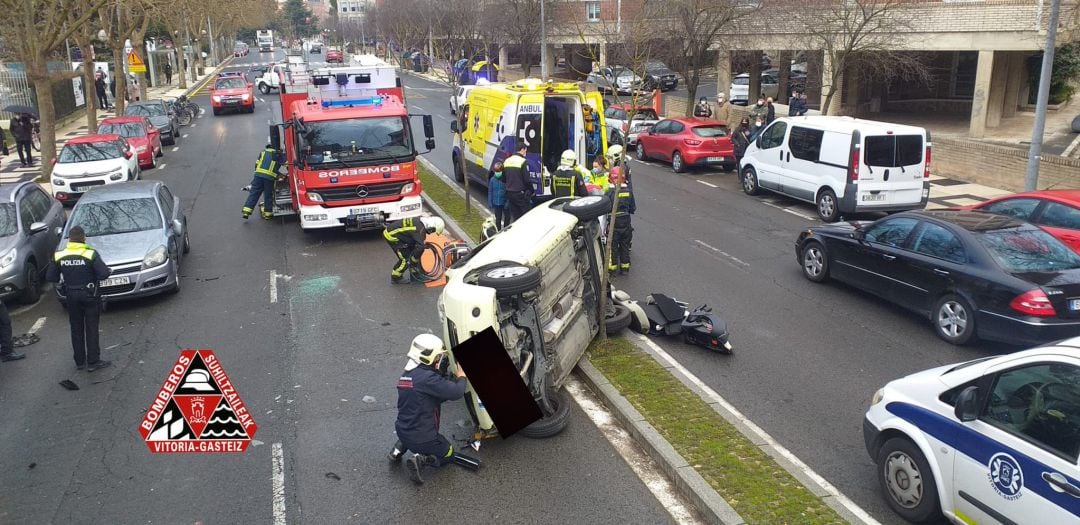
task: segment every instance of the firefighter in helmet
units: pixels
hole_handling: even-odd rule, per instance
[[[391,272],[391,283],[397,283],[408,282],[405,276],[405,271],[409,270],[410,276],[420,272],[420,258],[423,252],[427,234],[432,233],[441,234],[445,228],[444,220],[438,217],[411,218],[411,217],[388,222],[384,226],[383,236],[390,245],[398,259]]]
[[[430,334],[421,334],[414,338],[408,353],[408,360],[397,382],[398,398],[398,413],[395,429],[398,439],[388,457],[392,463],[398,463],[408,450],[414,454],[405,461],[413,483],[422,484],[421,470],[425,467],[439,467],[450,462],[474,471],[482,465],[478,459],[458,453],[449,441],[439,433],[441,403],[461,399],[467,389],[464,371],[458,365],[453,376],[446,373],[449,367],[448,354],[440,337]]]
[[[552,177],[552,193],[554,197],[580,197],[588,194],[585,183],[591,176],[590,172],[577,163],[577,154],[572,150],[568,149],[563,152],[560,159],[560,163]]]

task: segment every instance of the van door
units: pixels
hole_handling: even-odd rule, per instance
[[[869,134],[864,136],[861,152],[861,164],[858,175],[857,194],[853,200],[858,210],[871,210],[875,207],[888,207],[894,209],[898,206],[922,207],[926,148],[924,134]],[[851,197],[845,197],[848,202],[852,202]]]
[[[593,108],[597,115],[598,121],[594,123],[599,133],[600,146],[599,155],[605,155],[608,147],[608,134],[603,131],[607,129],[603,98],[599,92],[589,92],[584,94],[586,103]],[[585,168],[592,169],[591,163],[588,163]]]
[[[825,132],[823,130],[797,125],[792,125],[788,136],[787,151],[781,164],[782,170],[780,180],[781,188],[783,192],[803,200],[811,201],[815,199],[819,178],[817,172],[823,137]]]
[[[753,165],[757,172],[758,184],[764,188],[776,191],[782,190],[780,181],[784,156],[786,152],[785,141],[789,125],[784,121],[774,121],[774,122],[761,132],[756,142],[758,151],[754,152]]]

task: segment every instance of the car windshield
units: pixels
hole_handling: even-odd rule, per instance
[[[145,116],[150,117],[164,115],[166,110],[159,104],[148,105],[138,104],[136,105],[130,105],[125,109],[124,114],[126,116]]]
[[[748,77],[738,76],[733,79],[732,84],[735,85],[749,85],[749,79]]]
[[[653,62],[647,62],[645,66],[645,70],[653,70],[670,69],[662,62],[651,61]]]
[[[79,203],[76,207],[68,221],[69,225],[82,227],[87,237],[93,237],[105,235],[111,235],[158,229],[162,227],[162,219],[154,198],[136,198],[110,201]]]
[[[650,108],[645,108],[643,109],[635,109],[631,120],[660,120],[655,110]]]
[[[245,80],[241,78],[234,78],[229,78],[219,79],[215,84],[215,89],[231,89],[246,88],[247,84]]]
[[[1050,272],[1080,268],[1080,257],[1060,241],[1041,229],[1009,229],[1007,230],[995,230],[978,233],[976,237],[989,251],[996,262],[1005,270],[1011,272]]]
[[[334,163],[339,165],[343,162],[407,157],[412,155],[413,149],[408,125],[403,117],[382,117],[306,123],[302,137],[310,152],[309,163],[314,164]]]
[[[75,163],[96,161],[120,158],[122,153],[118,145],[113,142],[99,142],[94,143],[67,144],[63,148],[58,158],[57,162],[62,164],[67,163]]]
[[[5,237],[13,235],[18,232],[16,209],[15,205],[11,203],[2,203],[0,206],[0,237]]]
[[[127,138],[138,137],[142,137],[146,135],[146,130],[143,125],[136,123],[126,123],[118,124],[104,124],[99,127],[99,133],[104,134],[117,134]]]
[[[727,135],[727,127],[716,125],[708,125],[706,126],[698,126],[691,129],[694,134],[700,137],[707,138],[723,137]]]
[[[618,78],[630,78],[632,79],[636,77],[635,73],[628,69],[623,69],[615,71]]]

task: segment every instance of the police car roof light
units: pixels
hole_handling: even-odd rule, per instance
[[[378,96],[373,97],[343,99],[323,100],[321,103],[322,108],[341,107],[376,106],[381,105],[384,97]]]

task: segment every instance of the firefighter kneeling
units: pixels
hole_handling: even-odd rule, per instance
[[[399,260],[392,269],[391,278],[392,283],[408,282],[404,275],[407,268],[412,276],[421,274],[420,259],[424,249],[426,237],[429,233],[441,234],[445,227],[444,221],[438,217],[426,217],[422,218],[406,218],[386,223],[383,235]]]
[[[562,153],[560,163],[552,177],[552,196],[557,197],[581,197],[588,194],[585,181],[591,177],[591,173],[577,163],[577,154],[572,150],[567,149]]]
[[[630,216],[636,212],[636,203],[631,189],[627,183],[623,182],[618,193],[618,207],[614,217],[613,251],[609,256],[608,270],[612,272],[617,270],[620,274],[629,273],[631,265],[630,257],[633,229]]]

